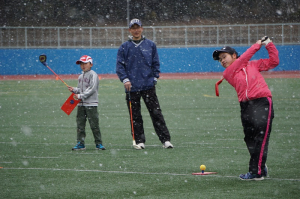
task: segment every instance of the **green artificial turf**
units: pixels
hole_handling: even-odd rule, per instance
[[[173,149],[163,149],[154,131],[150,117],[144,105],[142,109],[146,139],[146,149],[136,151],[132,146],[129,116],[126,105],[123,84],[117,80],[100,80],[99,103],[100,125],[103,143],[107,150],[103,151],[96,150],[91,131],[87,122],[86,151],[71,151],[76,143],[76,108],[69,117],[59,109],[70,94],[65,85],[58,81],[48,80],[0,81],[0,158],[1,198],[298,198],[300,189],[299,152],[300,130],[300,79],[266,79],[267,83],[272,91],[275,113],[269,147],[268,163],[270,177],[263,181],[240,181],[238,175],[248,171],[249,154],[244,143],[239,104],[234,90],[225,80],[219,87],[221,97],[215,97],[214,88],[215,80],[158,80],[157,93],[166,122],[170,132]],[[200,172],[200,164],[205,164],[208,171],[218,172],[214,175],[202,176],[191,175],[195,172]],[[77,80],[67,80],[68,85],[77,86]]]

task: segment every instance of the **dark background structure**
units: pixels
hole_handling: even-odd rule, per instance
[[[225,24],[240,24],[273,23],[300,22],[300,0],[211,0],[209,1],[203,0],[129,0],[130,18],[140,18],[143,22],[145,26],[186,25],[202,25]],[[112,26],[127,26],[127,0],[44,0],[29,0],[25,1],[15,0],[0,0],[0,26],[78,26],[87,27],[91,26],[95,27]]]

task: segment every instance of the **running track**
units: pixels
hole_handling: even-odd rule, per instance
[[[206,73],[161,73],[160,75],[160,79],[221,79],[222,75],[222,72],[208,72]],[[55,79],[55,77],[52,73],[52,75],[0,75],[0,80],[48,80]],[[275,71],[271,72],[262,72],[263,77],[266,78],[300,78],[300,71]],[[99,79],[118,79],[117,75],[115,74],[99,74]],[[78,74],[74,75],[58,75],[63,79],[78,79]]]

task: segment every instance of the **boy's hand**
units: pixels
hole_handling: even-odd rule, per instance
[[[68,85],[68,89],[71,93],[73,91],[73,87],[69,86]]]
[[[74,94],[74,96],[73,96],[75,100],[78,100],[78,94]]]

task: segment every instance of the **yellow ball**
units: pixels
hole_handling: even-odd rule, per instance
[[[204,171],[206,168],[206,166],[205,165],[201,165],[200,168],[200,170]]]

